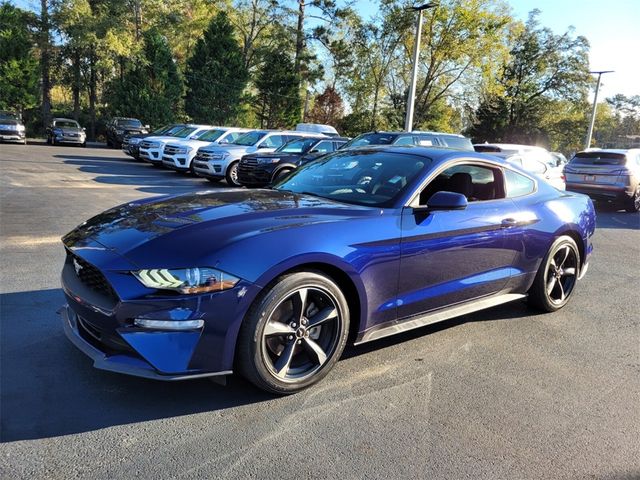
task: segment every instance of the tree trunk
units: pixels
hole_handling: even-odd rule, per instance
[[[80,113],[80,100],[81,86],[80,63],[80,51],[76,48],[73,52],[73,61],[72,59],[73,77],[72,91],[73,101],[73,116],[76,121],[79,121]]]
[[[95,64],[95,54],[94,47],[92,44],[90,51],[90,56],[89,60],[90,64],[89,93],[90,132],[89,137],[90,141],[95,141],[96,137],[96,112],[95,108],[96,100],[96,84],[97,82]]]
[[[305,0],[298,0],[299,9],[298,13],[298,17],[296,33],[296,45],[295,49],[294,70],[298,77],[299,87],[301,82],[301,59],[304,48],[304,29],[305,7]]]
[[[50,93],[51,89],[50,70],[51,59],[50,42],[50,28],[48,6],[48,0],[41,0],[41,49],[41,64],[42,86],[42,120],[45,128],[49,124],[51,113],[51,98]]]
[[[376,130],[377,120],[377,116],[378,102],[380,86],[376,86],[374,97],[372,113],[371,126],[371,130]]]

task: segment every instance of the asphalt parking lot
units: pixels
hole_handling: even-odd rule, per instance
[[[0,145],[0,310],[1,314],[0,377],[0,477],[9,478],[328,478],[522,479],[529,478],[640,479],[640,215],[599,208],[594,254],[589,271],[567,308],[555,314],[536,314],[520,301],[348,350],[330,375],[316,387],[285,399],[266,395],[236,377],[225,388],[206,380],[167,384],[94,370],[89,359],[65,339],[57,311],[63,302],[58,278],[64,257],[59,237],[89,217],[109,207],[144,196],[220,188],[202,180],[135,162],[117,150],[36,145]]]

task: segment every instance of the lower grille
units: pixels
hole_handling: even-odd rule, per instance
[[[114,300],[118,299],[117,294],[102,273],[95,267],[80,257],[67,250],[67,260],[72,263],[77,276],[81,282],[89,288]]]

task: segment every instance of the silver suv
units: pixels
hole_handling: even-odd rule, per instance
[[[585,194],[590,196],[593,200],[612,201],[624,208],[629,212],[640,212],[640,149],[589,149],[584,151],[577,153],[565,167],[564,171],[566,178],[566,190]]]

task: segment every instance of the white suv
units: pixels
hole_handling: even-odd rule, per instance
[[[139,152],[140,158],[155,165],[161,165],[163,151],[166,144],[177,139],[193,139],[198,137],[214,127],[209,125],[191,125],[186,125],[183,129],[175,133],[171,136],[155,136],[144,138],[139,144]]]
[[[220,145],[225,145],[231,143],[250,130],[248,129],[229,127],[217,127],[206,131],[195,139],[182,140],[177,139],[166,144],[163,151],[162,158],[162,162],[165,167],[182,172],[186,172],[190,170],[192,165],[192,161],[196,154],[199,148]]]
[[[198,175],[206,178],[214,183],[225,178],[229,186],[242,186],[238,181],[238,164],[243,155],[259,151],[267,153],[275,151],[279,147],[288,142],[295,139],[312,137],[325,138],[322,134],[294,131],[258,130],[254,130],[244,134],[231,144],[221,146],[203,147],[199,149],[193,161],[193,169]]]

